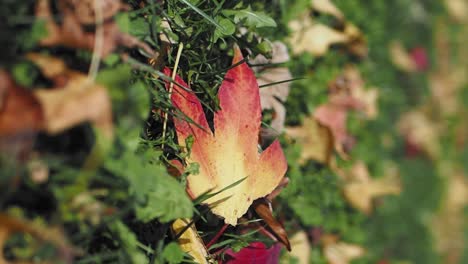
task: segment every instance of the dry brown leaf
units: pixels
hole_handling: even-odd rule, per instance
[[[335,30],[323,24],[313,22],[312,19],[307,16],[303,16],[295,20],[289,22],[289,27],[292,32],[289,41],[292,45],[292,52],[297,55],[304,52],[308,52],[316,56],[321,56],[326,53],[331,45],[339,43],[347,43],[350,39],[345,33]]]
[[[0,155],[4,156],[12,161],[26,161],[33,147],[35,135],[43,127],[43,118],[41,106],[36,98],[27,90],[15,84],[10,74],[0,69]]]
[[[266,224],[269,230],[273,233],[274,237],[284,245],[288,251],[291,251],[291,246],[286,231],[281,223],[277,221],[275,217],[274,217],[270,208],[269,203],[266,199],[260,198],[255,201],[252,206],[256,213]]]
[[[366,214],[370,214],[372,210],[372,200],[377,197],[390,194],[398,194],[401,192],[401,188],[398,175],[390,174],[378,179],[372,179],[369,174],[367,167],[362,161],[358,161],[353,166],[349,172],[345,175],[346,179],[343,188],[343,194],[352,206]]]
[[[34,96],[38,100],[43,112],[44,120],[42,128],[49,134],[55,134],[85,121],[91,121],[95,126],[101,130],[106,137],[111,138],[113,134],[113,128],[111,102],[106,88],[97,84],[91,82],[85,74],[67,68],[63,66],[56,66],[64,64],[60,59],[49,56],[37,54],[28,54],[27,58],[37,64],[46,77],[61,83],[65,81],[64,87],[55,87],[55,89],[37,89],[33,91]],[[58,69],[52,71],[49,69]]]
[[[405,113],[401,116],[398,122],[397,127],[400,134],[408,140],[408,142],[418,147],[423,150],[432,158],[436,159],[440,154],[440,149],[439,136],[441,129],[440,125],[437,124],[430,119],[423,111],[419,110],[413,110],[413,111]]]
[[[389,48],[390,58],[392,62],[397,68],[406,72],[416,72],[418,69],[417,65],[403,45],[400,41],[395,40],[390,43]]]
[[[329,0],[312,0],[311,4],[313,9],[321,13],[329,14],[335,17],[340,20],[344,20],[344,16],[342,12]]]
[[[207,260],[209,255],[207,250],[194,225],[193,224],[187,228],[190,223],[190,219],[176,219],[172,225],[172,229],[175,235],[181,234],[178,239],[178,243],[183,251],[192,256],[197,263],[206,264],[210,263]]]
[[[361,257],[365,255],[365,249],[361,246],[353,244],[338,241],[338,237],[331,235],[324,235],[322,239],[323,243],[323,253],[329,264],[349,264],[353,260]]]
[[[41,226],[25,220],[18,219],[4,213],[0,213],[0,263],[10,264],[19,263],[36,263],[35,261],[27,262],[22,261],[18,262],[14,261],[7,261],[3,255],[5,243],[10,236],[17,233],[23,233],[28,234],[42,242],[48,242],[54,245],[58,250],[58,256],[55,256],[57,262],[59,258],[61,262],[68,263],[72,263],[74,254],[75,256],[79,252],[70,245],[60,229]]]
[[[330,129],[320,124],[313,116],[310,116],[305,118],[302,125],[297,127],[286,127],[286,134],[297,141],[295,142],[302,147],[301,155],[298,163],[304,164],[306,161],[311,159],[325,164],[329,164],[333,156],[333,149],[334,145],[333,141],[333,137]]]
[[[36,7],[36,17],[45,20],[48,35],[40,41],[40,44],[46,46],[57,46],[62,45],[67,47],[94,50],[96,35],[94,31],[88,33],[83,27],[90,24],[96,27],[96,11],[94,5],[95,1],[85,0],[87,1],[65,0],[59,1],[58,8],[63,18],[62,24],[55,23],[50,6],[49,0],[38,0]],[[142,49],[151,56],[157,56],[149,45],[128,34],[124,33],[119,30],[118,26],[112,18],[123,6],[120,1],[115,1],[107,0],[97,2],[103,13],[103,22],[102,26],[103,32],[103,43],[101,56],[104,57],[112,52],[119,46],[124,46],[130,48],[138,47]]]
[[[0,69],[0,92],[2,93],[0,109],[0,136],[11,136],[18,133],[37,131],[42,128],[42,121],[43,119],[41,107],[39,102],[30,92],[23,88],[16,85],[10,75],[4,71]]]
[[[283,132],[286,113],[286,110],[283,104],[286,100],[288,96],[290,87],[290,82],[284,82],[261,88],[260,89],[260,97],[262,109],[273,109],[275,113],[275,116],[271,124],[271,127],[276,130],[277,134]],[[257,81],[259,86],[275,83],[292,79],[292,75],[287,67],[278,67],[274,65],[272,67],[264,66],[251,67],[257,74]],[[259,55],[250,61],[251,65],[260,64],[276,64],[288,62],[290,58],[285,44],[276,40],[272,45],[273,46],[272,57],[271,59],[266,59],[263,55]]]

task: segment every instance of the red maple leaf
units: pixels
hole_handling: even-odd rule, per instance
[[[197,125],[180,118],[175,118],[174,121],[179,144],[184,146],[186,138],[193,134],[194,142],[187,162],[197,162],[199,166],[199,175],[188,175],[188,191],[192,197],[196,197],[208,191],[215,192],[245,178],[238,184],[206,200],[206,203],[211,204],[213,213],[224,218],[226,223],[233,225],[237,225],[237,219],[244,214],[255,199],[266,196],[275,189],[285,174],[287,167],[287,163],[280,145],[277,140],[262,152],[258,152],[258,138],[261,121],[261,110],[258,84],[253,71],[243,62],[229,70],[226,74],[218,94],[221,109],[214,114],[214,132],[211,131],[199,100],[193,93],[175,85],[171,99],[174,105]],[[233,65],[243,60],[240,50],[236,47]],[[183,87],[189,87],[178,75],[175,81]],[[170,75],[170,70],[165,68],[165,74]]]

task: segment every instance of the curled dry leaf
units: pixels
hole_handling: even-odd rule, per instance
[[[36,17],[45,20],[48,35],[40,41],[40,44],[46,46],[57,46],[62,45],[67,47],[94,50],[96,38],[97,36],[95,32],[89,32],[84,29],[84,26],[91,24],[96,27],[101,26],[96,24],[96,17],[95,2],[99,3],[97,8],[100,8],[103,16],[102,27],[103,31],[102,52],[101,56],[104,57],[112,52],[119,46],[124,46],[130,48],[140,48],[150,55],[155,57],[155,53],[149,45],[128,34],[121,32],[116,23],[112,18],[123,6],[120,1],[111,0],[99,1],[94,1],[88,0],[84,1],[68,0],[60,0],[58,6],[60,12],[63,18],[62,24],[58,24],[54,20],[50,5],[49,0],[39,0],[36,5]]]
[[[192,256],[196,263],[205,264],[209,263],[207,259],[209,255],[207,250],[203,242],[198,233],[194,224],[191,224],[189,228],[188,226],[190,223],[190,219],[178,219],[173,222],[172,227],[173,233],[178,236],[179,234],[178,243],[183,251]]]
[[[414,72],[418,70],[418,66],[409,53],[400,41],[395,40],[390,43],[389,48],[390,58],[392,62],[397,68],[406,72]]]
[[[434,123],[423,111],[419,110],[415,110],[403,114],[398,122],[397,127],[399,132],[410,144],[414,145],[423,150],[432,158],[436,159],[440,152],[439,133],[440,135],[441,128],[438,124]]]
[[[333,4],[331,0],[311,0],[312,8],[320,13],[329,14],[335,17],[340,20],[344,20],[344,16],[342,12]]]
[[[3,253],[5,244],[9,237],[17,233],[23,233],[28,234],[42,242],[48,242],[52,244],[57,248],[58,254],[54,259],[66,263],[72,263],[74,255],[77,255],[78,251],[70,245],[60,229],[56,228],[51,228],[37,225],[28,221],[15,218],[7,214],[0,213],[0,263],[7,263],[11,264],[18,263],[28,263],[30,262],[17,262],[7,261]],[[32,261],[30,263],[37,263]]]
[[[259,86],[275,83],[278,84],[271,85],[266,87],[260,88],[260,97],[262,109],[273,109],[275,113],[275,116],[270,126],[278,133],[283,132],[286,113],[286,110],[283,104],[286,100],[288,96],[290,88],[290,83],[288,82],[279,83],[280,82],[292,79],[292,75],[287,67],[278,67],[274,65],[264,65],[251,68],[258,73],[257,80]],[[253,65],[258,64],[276,64],[288,62],[290,58],[288,52],[286,45],[281,42],[277,41],[272,44],[273,48],[271,59],[266,59],[263,55],[259,55],[249,62]]]
[[[311,159],[328,165],[332,161],[334,144],[333,141],[333,136],[329,128],[320,124],[313,116],[310,116],[305,118],[302,125],[297,127],[286,127],[286,134],[292,138],[295,139],[296,143],[302,147],[301,155],[299,161],[302,164]]]
[[[398,173],[394,173],[386,175],[382,178],[372,179],[369,174],[367,167],[362,161],[357,161],[346,176],[345,183],[343,187],[343,194],[352,206],[364,213],[370,214],[372,210],[372,200],[377,197],[390,194],[399,194],[401,190]]]
[[[213,213],[224,218],[226,224],[237,225],[237,219],[245,213],[254,200],[267,195],[273,191],[281,181],[287,169],[287,163],[278,140],[274,142],[260,154],[257,149],[261,119],[261,111],[258,85],[254,73],[246,63],[242,63],[227,72],[219,90],[218,96],[221,110],[214,114],[214,134],[210,129],[200,102],[193,93],[175,85],[171,99],[176,108],[198,125],[179,118],[174,119],[179,144],[185,146],[187,137],[193,135],[194,139],[190,155],[187,159],[188,163],[197,162],[200,166],[198,175],[191,175],[187,176],[188,186],[188,191],[192,197],[196,197],[208,191],[217,192],[236,182],[240,181],[238,184],[206,200],[207,204],[217,204],[212,209]],[[240,62],[243,58],[240,50],[236,47],[233,64]],[[182,86],[188,87],[178,75],[175,81]],[[170,70],[165,68],[165,74],[170,76]]]
[[[323,249],[323,253],[329,264],[349,264],[353,260],[362,257],[365,253],[365,249],[358,245],[342,242],[338,241],[337,237],[330,235],[324,235],[322,239],[324,244]]]
[[[44,121],[42,127],[48,134],[55,134],[85,121],[91,121],[95,126],[101,130],[106,137],[111,138],[113,134],[113,128],[111,102],[105,87],[92,83],[85,74],[67,68],[60,59],[49,56],[37,54],[30,54],[26,57],[37,64],[46,77],[51,78],[55,83],[62,84],[62,87],[54,87],[54,89],[35,89],[33,92],[34,96],[40,104]]]
[[[273,233],[274,237],[284,245],[290,252],[291,248],[287,233],[282,224],[274,217],[270,208],[269,202],[265,198],[260,198],[255,201],[252,206],[256,213],[267,225],[267,229]]]

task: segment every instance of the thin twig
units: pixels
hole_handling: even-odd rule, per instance
[[[171,77],[174,81],[176,77],[176,74],[179,62],[183,48],[183,44],[182,41],[179,45],[175,63],[172,73]],[[165,136],[167,127],[168,113],[169,109],[167,107],[164,113],[163,120],[162,142],[162,146],[161,149],[164,150],[165,142]],[[171,100],[172,93],[174,85],[174,82],[170,82],[169,89],[168,94],[169,92],[169,100]]]
[[[224,224],[223,226],[218,232],[209,242],[206,246],[207,249],[209,249],[213,244],[217,242],[217,241],[222,235],[229,225],[228,224]]]
[[[96,27],[94,47],[91,62],[88,73],[88,83],[93,83],[97,75],[102,54],[103,50],[104,40],[104,29],[103,25],[104,21],[102,6],[100,3],[101,0],[94,0],[95,18]]]

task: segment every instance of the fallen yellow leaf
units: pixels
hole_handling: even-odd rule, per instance
[[[182,250],[192,256],[194,260],[198,263],[205,264],[209,263],[207,259],[209,255],[207,250],[193,223],[187,230],[183,231],[190,223],[190,219],[176,219],[172,225],[173,232],[177,235],[183,232],[178,239],[178,242]]]
[[[372,179],[369,174],[367,167],[362,161],[358,161],[353,166],[346,176],[345,183],[343,187],[343,193],[345,197],[350,203],[354,207],[364,213],[369,214],[372,210],[372,200],[377,197],[390,194],[399,194],[401,191],[401,187],[399,182],[398,175],[391,175],[393,174],[386,175],[382,178]]]
[[[365,249],[361,246],[354,244],[344,242],[340,242],[336,236],[330,235],[324,235],[322,239],[323,243],[323,253],[329,264],[349,264],[353,260],[362,257],[366,253]]]
[[[389,48],[390,58],[393,64],[398,68],[406,72],[416,72],[417,70],[417,66],[413,59],[410,56],[407,50],[406,50],[401,42],[395,40],[390,43]]]
[[[311,159],[322,163],[329,164],[333,156],[333,137],[330,129],[320,124],[313,116],[310,116],[305,118],[302,125],[297,127],[287,127],[285,131],[287,135],[296,140],[296,143],[302,147],[301,155],[299,161],[302,164]]]
[[[313,22],[312,19],[307,16],[303,16],[298,19],[289,22],[289,27],[292,31],[289,41],[292,45],[292,52],[297,55],[304,52],[308,52],[316,56],[321,56],[326,53],[331,45],[339,43],[345,43],[349,41],[349,37],[345,34],[329,27],[323,24]]]

